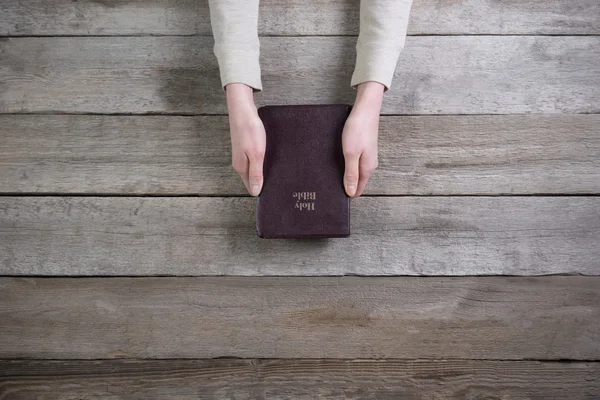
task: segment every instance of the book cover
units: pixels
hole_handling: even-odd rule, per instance
[[[342,147],[342,131],[351,109],[351,105],[339,104],[331,105],[308,105],[266,106],[259,108],[258,112],[266,131],[266,146],[263,175],[264,181],[262,190],[257,200],[256,219],[256,229],[259,236],[265,238],[308,238],[345,237],[350,235],[350,200],[344,190],[343,179],[345,165]]]

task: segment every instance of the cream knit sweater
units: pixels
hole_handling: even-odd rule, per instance
[[[353,88],[362,82],[373,81],[382,83],[388,91],[390,87],[399,55],[404,46],[405,39],[412,0],[360,0],[360,30],[356,46],[356,64],[350,83]],[[262,84],[259,60],[258,16],[259,8],[259,0],[209,0],[212,29],[215,43],[214,50],[219,64],[222,86],[232,83],[243,83],[258,91],[262,90]]]

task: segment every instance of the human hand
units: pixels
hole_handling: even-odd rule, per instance
[[[360,84],[357,89],[357,99],[345,124],[342,137],[342,144],[345,161],[344,188],[349,197],[358,197],[362,194],[371,175],[378,166],[378,127],[382,101],[385,87],[381,83],[369,81]]]
[[[266,142],[265,128],[258,114],[254,101],[252,88],[244,84],[238,83],[233,83],[226,86],[226,94],[229,117],[232,152],[232,165],[242,179],[249,193],[254,196],[258,196],[262,188],[263,182],[263,165]]]

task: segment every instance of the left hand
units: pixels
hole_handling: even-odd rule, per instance
[[[364,191],[370,176],[378,166],[378,132],[379,118],[384,90],[384,86],[377,82],[368,81],[359,85],[357,89],[357,99],[345,124],[342,137],[342,143],[345,161],[344,187],[349,197],[359,197]]]

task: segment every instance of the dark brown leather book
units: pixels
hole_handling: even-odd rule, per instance
[[[350,235],[350,211],[349,198],[344,191],[343,178],[345,165],[342,147],[342,133],[345,122],[351,109],[350,105],[335,104],[331,105],[308,105],[266,106],[259,108],[258,113],[265,127],[267,139],[263,173],[264,181],[262,190],[257,200],[256,219],[256,229],[259,236],[265,238],[308,238],[345,237]]]

